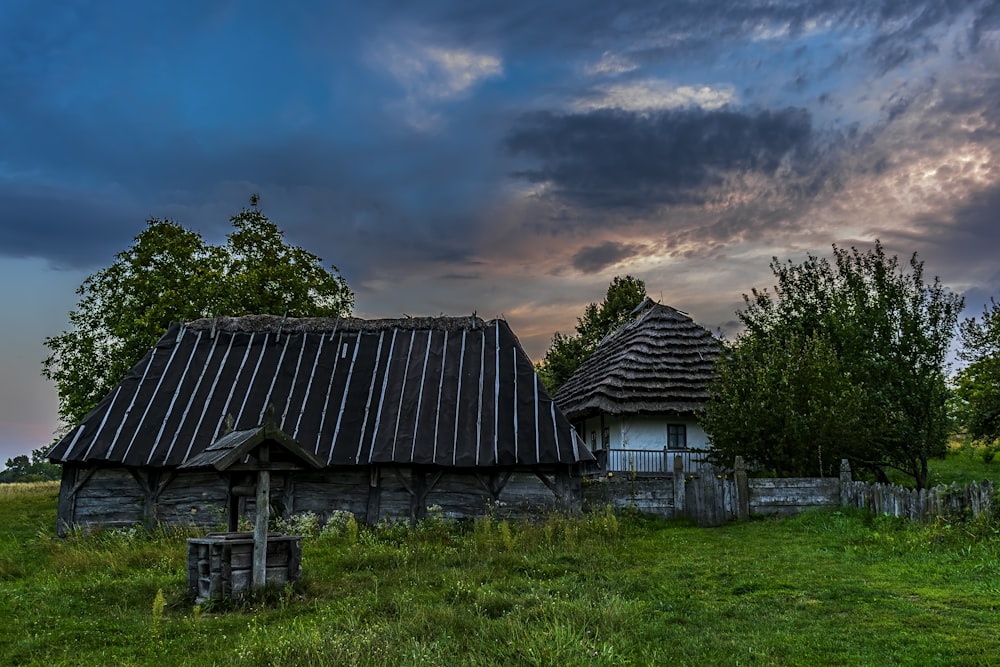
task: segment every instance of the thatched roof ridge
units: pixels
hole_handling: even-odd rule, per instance
[[[323,333],[335,331],[348,332],[376,332],[398,330],[412,331],[423,330],[446,331],[471,331],[481,329],[488,325],[476,315],[455,317],[448,316],[365,319],[351,317],[335,318],[323,317],[295,318],[270,315],[248,315],[240,317],[226,317],[204,318],[192,321],[186,324],[186,328],[193,330],[236,332],[287,333]]]
[[[714,360],[719,352],[719,341],[706,329],[696,323],[682,311],[647,299],[638,309],[638,317],[606,338],[592,355],[567,381],[555,396],[556,403],[571,420],[599,413],[617,415],[640,414],[683,414],[699,411],[708,397],[707,385],[711,378]]]

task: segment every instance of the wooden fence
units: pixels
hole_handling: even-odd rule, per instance
[[[955,483],[949,486],[941,485],[928,489],[916,490],[895,485],[877,484],[847,480],[841,487],[841,505],[869,510],[875,513],[924,521],[932,521],[938,518],[953,519],[993,514],[995,508],[995,485],[988,480],[960,487]]]
[[[942,517],[949,519],[993,514],[998,511],[995,485],[989,481],[960,487],[956,484],[917,491],[894,485],[854,481],[847,460],[842,461],[839,477],[821,478],[749,478],[739,457],[732,471],[721,471],[705,466],[691,473],[682,457],[674,455],[669,472],[640,474],[634,467],[631,475],[612,476],[598,475],[591,477],[584,491],[585,501],[590,505],[610,503],[617,507],[629,506],[664,517],[689,516],[702,526],[715,526],[734,519],[747,519],[755,515],[793,515],[810,508],[843,506],[869,510],[876,513],[927,521]]]
[[[996,486],[989,480],[960,487],[955,483],[949,486],[941,485],[928,489],[916,490],[896,485],[854,481],[848,461],[842,460],[839,478],[752,478],[741,484],[742,460],[736,459],[734,480],[740,505],[747,514],[793,514],[809,507],[837,505],[869,510],[875,513],[923,521],[931,521],[940,517],[951,519],[992,515],[996,508]]]
[[[684,501],[678,512],[694,519],[697,524],[704,527],[717,526],[734,519],[745,520],[757,515],[787,516],[796,514],[810,508],[838,506],[841,499],[839,478],[749,478],[741,458],[737,457],[732,471],[719,471],[706,466],[693,475],[688,476],[684,488]]]

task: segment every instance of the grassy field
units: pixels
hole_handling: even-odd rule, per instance
[[[949,455],[943,460],[937,460],[929,462],[930,481],[932,485],[941,483],[948,484],[955,482],[961,485],[988,479],[1000,486],[1000,457],[990,448],[973,446],[968,443],[957,441],[951,445]]]
[[[535,526],[486,520],[457,526],[433,519],[416,528],[390,525],[307,538],[304,550],[305,582],[293,590],[277,591],[230,609],[196,608],[185,598],[186,536],[123,531],[60,540],[53,536],[57,485],[42,484],[0,490],[0,663],[18,665],[868,665],[994,665],[1000,655],[1000,524],[912,526],[893,519],[830,512],[702,529],[680,522],[664,522],[600,513],[571,521],[555,517]]]
[[[957,435],[948,446],[948,455],[943,459],[931,459],[928,463],[929,476],[928,480],[929,486],[957,483],[959,486],[990,479],[995,485],[1000,486],[1000,457],[988,448],[971,444]],[[887,470],[890,480],[894,483],[909,487],[913,487],[913,478],[892,470]]]

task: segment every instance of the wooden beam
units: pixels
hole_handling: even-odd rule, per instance
[[[578,488],[580,481],[578,477],[574,483],[575,477],[572,473],[572,466],[567,466],[566,468],[556,471],[551,480],[543,473],[536,471],[536,475],[554,495],[557,507],[574,514],[578,512],[580,508]]]
[[[560,492],[557,501],[563,510],[572,515],[578,515],[582,508],[582,481],[580,477],[573,474],[573,470],[571,466],[567,466],[564,470],[557,472],[555,476],[556,485],[560,488]]]
[[[560,495],[559,490],[554,482],[548,478],[545,474],[536,471],[535,474],[538,479],[553,493],[557,500],[560,499]]]
[[[443,471],[438,471],[429,476],[423,469],[410,468],[410,481],[403,476],[399,469],[394,467],[393,472],[399,481],[410,496],[410,508],[409,512],[411,521],[426,518],[426,497],[443,476]]]
[[[143,475],[138,468],[127,467],[129,473],[137,483],[143,495],[143,523],[147,530],[151,530],[155,525],[157,512],[156,511],[157,489],[159,481],[159,471],[155,470],[149,470]]]
[[[440,470],[428,476],[424,471],[419,471],[419,479],[418,492],[415,498],[416,504],[416,518],[421,519],[426,518],[427,503],[426,498],[443,476],[443,471]],[[418,471],[414,471],[415,476]]]
[[[268,470],[274,472],[292,472],[310,470],[310,468],[291,462],[256,463],[252,462],[246,463],[240,462],[230,466],[225,470],[237,472],[255,472],[261,470]]]
[[[57,510],[57,535],[64,538],[75,524],[76,497],[78,492],[96,471],[97,467],[84,468],[69,464],[64,464]]]
[[[512,475],[512,471],[507,471],[504,473],[491,473],[487,476],[480,473],[475,473],[475,478],[480,485],[486,490],[489,495],[491,502],[495,503],[499,501],[499,497]]]
[[[407,492],[412,496],[416,495],[414,489],[410,482],[406,480],[400,471],[398,467],[392,467],[391,469],[393,473],[397,479],[402,485]]]
[[[178,473],[176,469],[174,469],[167,472],[167,474],[162,477],[156,489],[156,498],[158,500],[163,491],[176,479]]]
[[[365,519],[367,524],[376,524],[379,518],[381,490],[381,468],[378,466],[372,466],[370,470],[369,490],[367,504],[366,517]]]
[[[410,494],[410,510],[409,512],[411,521],[415,521],[425,518],[426,514],[426,505],[420,501],[426,496],[425,486],[426,476],[422,470],[411,469],[411,485],[408,486],[403,482]]]
[[[74,497],[89,479],[96,473],[97,469],[96,467],[92,467],[85,470],[82,476],[78,475],[78,478],[73,486],[71,493]]]
[[[734,464],[734,475],[735,487],[737,498],[737,511],[738,519],[742,521],[747,521],[750,517],[750,506],[748,476],[742,456],[736,456]]]
[[[283,492],[283,503],[286,518],[294,514],[295,488],[295,476],[289,473],[284,475]]]
[[[263,588],[266,583],[266,562],[270,493],[270,471],[261,469],[258,473],[256,504],[256,518],[254,532],[252,579],[253,589]],[[261,445],[259,452],[261,463],[267,463],[269,456],[269,448],[266,443]]]
[[[426,495],[435,487],[442,477],[444,472],[442,469],[430,476],[430,477],[425,490],[424,499],[426,499]]]
[[[683,515],[685,511],[685,498],[686,494],[685,487],[686,482],[683,459],[680,455],[675,455],[673,463],[673,473],[672,477],[674,509],[674,515],[677,516]]]

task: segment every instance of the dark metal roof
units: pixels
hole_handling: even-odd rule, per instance
[[[274,406],[274,425],[326,465],[421,464],[454,467],[534,466],[589,461],[594,458],[546,392],[512,330],[502,319],[489,322],[474,317],[411,318],[394,320],[298,319],[255,316],[201,320],[172,327],[107,397],[48,454],[56,462],[114,463],[135,466],[175,467],[199,455],[229,430],[246,431],[265,424],[269,406]]]
[[[557,392],[555,400],[568,418],[575,419],[601,413],[616,415],[639,414],[686,414],[701,409],[708,397],[707,387],[712,375],[713,363],[719,352],[719,342],[711,333],[682,312],[648,299],[635,310],[637,318],[607,337]]]

